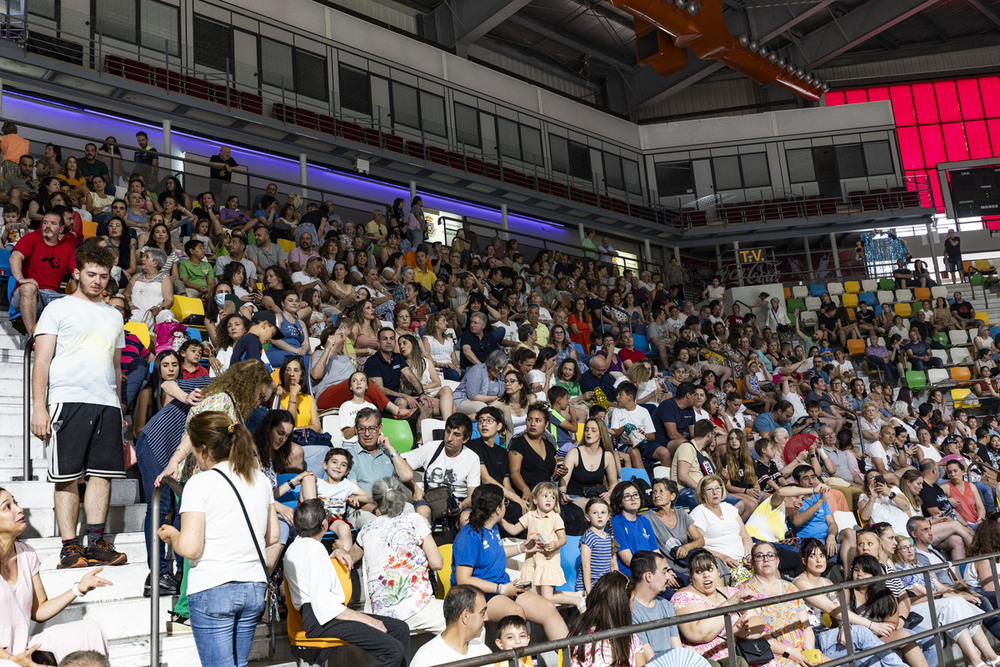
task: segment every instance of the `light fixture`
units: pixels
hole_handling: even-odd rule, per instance
[[[748,47],[750,42],[749,38],[747,35],[743,34],[738,37],[738,40],[742,47]]]
[[[777,63],[778,67],[783,69],[785,66],[787,61],[782,57],[783,58],[778,58]]]
[[[700,11],[701,5],[699,1],[692,1],[694,2],[689,2],[687,6],[687,10],[690,16],[694,16]]]
[[[756,52],[759,50],[760,46],[758,41],[756,40],[752,40],[749,45],[749,48],[751,52]]]
[[[821,88],[824,93],[830,90],[830,85],[827,83],[823,83],[823,86],[822,84]]]
[[[768,48],[766,46],[762,45],[759,47],[758,54],[763,58],[767,58],[770,52]]]
[[[771,52],[768,56],[768,60],[772,63],[776,63],[779,59],[779,57],[777,53]]]

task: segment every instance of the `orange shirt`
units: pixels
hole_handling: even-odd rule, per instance
[[[0,137],[0,153],[2,153],[2,160],[18,163],[22,156],[29,153],[29,141],[15,134],[9,134]]]

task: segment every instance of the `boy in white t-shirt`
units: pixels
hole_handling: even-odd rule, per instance
[[[643,468],[642,450],[647,443],[651,443],[655,438],[655,428],[648,410],[641,406],[637,406],[635,402],[637,391],[636,385],[630,382],[622,382],[617,388],[617,402],[619,407],[613,409],[611,413],[609,432],[618,442],[618,448],[628,454],[631,467]]]
[[[326,475],[325,479],[316,479],[317,497],[323,502],[331,521],[330,528],[341,542],[345,551],[350,551],[353,544],[351,536],[352,526],[343,519],[347,506],[358,508],[373,501],[371,496],[360,488],[355,482],[345,479],[353,464],[353,458],[350,452],[342,448],[331,448],[326,455],[323,465]]]

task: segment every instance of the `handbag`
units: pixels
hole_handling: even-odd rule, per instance
[[[264,607],[261,620],[270,625],[272,652],[275,645],[275,623],[279,620],[280,610],[277,585],[268,569],[265,558],[258,543],[245,505],[238,491],[230,478],[218,468],[211,469],[221,475],[231,487],[236,497],[242,511],[256,551],[265,575],[266,587],[264,599]]]
[[[776,658],[767,640],[763,638],[736,640],[736,648],[738,655],[743,657],[749,665],[763,665],[768,663]]]
[[[298,428],[293,431],[293,441],[300,446],[317,446],[329,448],[332,447],[332,438],[330,434],[325,432],[318,432],[308,428]]]
[[[424,481],[424,495],[423,499],[429,506],[432,516],[432,522],[449,514],[458,514],[458,502],[448,485],[427,489],[427,478],[425,474]],[[425,467],[428,471],[444,450],[444,442],[442,441]]]

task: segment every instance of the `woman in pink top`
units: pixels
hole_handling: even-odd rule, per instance
[[[750,593],[740,593],[722,584],[715,557],[705,549],[699,549],[690,553],[688,561],[691,580],[690,585],[677,591],[671,600],[678,616],[745,602],[754,598]],[[678,625],[679,632],[685,645],[710,660],[720,661],[729,657],[724,616],[719,616]],[[749,625],[763,626],[763,621],[759,616],[739,615],[731,614],[734,632],[742,639],[749,635]]]
[[[35,664],[30,659],[33,651],[50,651],[58,661],[70,653],[80,650],[92,650],[107,655],[107,645],[100,627],[93,622],[84,620],[55,625],[32,636],[30,630],[32,621],[45,622],[56,616],[78,597],[83,597],[93,589],[113,585],[98,575],[103,568],[99,567],[85,574],[71,588],[52,598],[48,598],[41,577],[41,563],[35,549],[17,539],[27,527],[23,509],[17,505],[11,493],[0,487],[0,575],[6,585],[0,585],[0,666]]]
[[[958,499],[959,503],[955,510],[970,526],[974,528],[985,519],[986,514],[984,505],[977,489],[972,483],[965,481],[964,477],[966,470],[966,464],[957,458],[950,458],[950,460],[941,460],[945,465],[945,475],[948,480],[942,487],[947,497]]]

